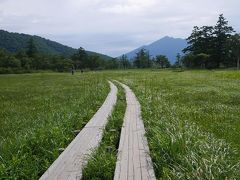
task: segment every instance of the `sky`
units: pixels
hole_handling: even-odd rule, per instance
[[[87,50],[95,51],[115,57],[128,52],[140,46],[149,44],[165,36],[181,38],[185,38],[189,36],[192,30],[193,26],[215,25],[219,14],[223,13],[225,17],[238,33],[240,30],[240,13],[239,9],[240,5],[240,0],[145,0],[0,0],[0,29],[9,31],[41,36],[75,48],[83,47]]]

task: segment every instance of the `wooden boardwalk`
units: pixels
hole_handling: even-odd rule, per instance
[[[107,122],[108,118],[112,111],[117,99],[117,87],[109,81],[111,90],[105,101],[101,107],[88,123],[75,138],[57,159],[42,176],[40,179],[43,180],[74,180],[81,179],[82,175],[82,169],[84,165],[85,165],[87,161],[87,157],[91,154],[92,150],[98,146],[102,138],[103,131]]]
[[[145,131],[143,122],[141,118],[141,114],[140,105],[131,89],[127,86],[121,83],[120,83],[123,87],[125,89],[127,102],[127,108],[125,114],[123,126],[122,128],[120,142],[118,152],[118,158],[116,166],[114,180],[145,180],[156,179],[153,168],[151,159],[149,155],[149,149],[146,137],[145,136]]]

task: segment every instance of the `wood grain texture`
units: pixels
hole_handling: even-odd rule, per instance
[[[135,95],[131,89],[127,86],[119,82],[125,90],[126,93],[127,107],[124,118],[124,122],[122,128],[119,147],[118,152],[118,158],[115,171],[114,180],[154,180],[156,179],[153,168],[151,159],[149,153],[149,149],[146,137],[145,136],[145,131],[143,122],[141,116],[141,112],[140,105]]]

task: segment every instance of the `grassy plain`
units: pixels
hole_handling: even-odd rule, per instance
[[[100,144],[99,149],[98,147],[92,155],[91,155],[87,165],[83,170],[83,180],[100,179],[108,180],[112,180],[114,178],[114,174],[117,158],[117,151],[119,144],[120,137],[122,125],[126,107],[126,103],[125,94],[123,89],[119,84],[118,87],[118,97],[116,105],[112,114],[109,118],[108,122],[104,131],[102,142]]]
[[[73,131],[81,129],[87,122],[101,105],[105,99],[110,89],[108,84],[105,80],[103,76],[92,73],[75,75],[55,73],[45,73],[41,74],[11,75],[4,75],[0,76],[0,162],[0,178],[36,179],[44,173],[45,171],[58,156],[61,152],[61,148],[65,148],[74,137]]]
[[[81,129],[101,105],[109,90],[106,79],[117,79],[131,87],[139,100],[142,107],[142,114],[150,148],[150,154],[153,160],[156,176],[160,179],[228,179],[240,176],[240,72],[223,70],[211,71],[204,70],[186,71],[164,70],[126,70],[124,71],[106,71],[95,73],[90,72],[73,76],[66,74],[52,74],[10,75],[0,76],[0,169],[1,177],[33,178],[39,177],[59,154],[59,148],[66,146],[75,135],[71,132],[76,129]],[[104,135],[103,141],[85,170],[85,177],[97,177],[102,172],[101,168],[105,166],[113,172],[117,146],[119,139],[119,131],[111,131],[120,127],[120,114],[117,113],[111,117],[110,121],[116,123],[109,123]],[[118,100],[115,110],[123,113],[123,103]],[[104,177],[112,177],[110,173]],[[90,173],[94,171],[95,175]]]
[[[220,179],[240,177],[240,104],[240,72],[234,71],[153,71],[148,70],[144,71],[127,71],[124,73],[113,73],[112,76],[129,85],[135,92],[142,106],[143,117],[149,143],[151,156],[154,164],[155,172],[158,178],[183,179],[196,179],[200,178],[207,179]]]

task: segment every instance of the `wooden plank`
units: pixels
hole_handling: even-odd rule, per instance
[[[113,108],[116,103],[117,97],[117,87],[113,83],[109,82],[110,84],[111,90],[103,104],[92,118],[82,130],[76,137],[69,145],[60,155],[49,168],[42,176],[39,180],[54,180],[77,179],[81,179],[82,174],[82,170],[87,161],[87,159],[91,153],[93,149],[95,149],[99,144],[102,138],[103,131],[107,122],[109,116],[112,112]]]
[[[135,164],[134,168],[135,179],[141,179],[142,175],[141,177],[141,168],[140,157],[139,142],[138,135],[137,126],[137,122],[136,120],[133,124],[134,134],[134,142],[133,147],[135,150],[135,152],[133,158],[133,162],[135,162],[136,166]]]
[[[145,131],[143,122],[141,116],[141,110],[140,105],[135,95],[129,87],[119,82],[125,90],[127,103],[127,107],[124,118],[124,125],[122,129],[119,148],[118,151],[118,156],[115,171],[114,180],[123,180],[121,179],[128,180],[155,180],[156,178],[154,173],[151,159],[149,154],[149,150],[147,140],[145,136]]]

